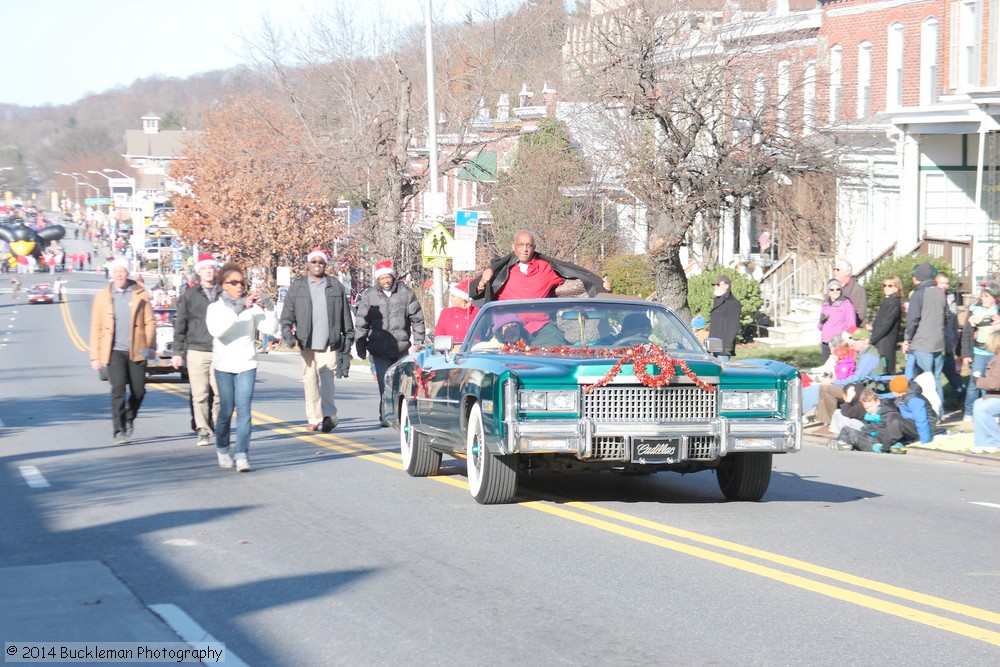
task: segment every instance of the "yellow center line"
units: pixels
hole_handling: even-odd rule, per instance
[[[816,580],[730,555],[713,551],[612,522],[601,517],[630,524],[655,533],[662,533],[774,563],[926,606],[1000,625],[1000,614],[809,563],[801,560],[711,537],[582,502],[567,502],[562,505],[553,505],[557,500],[521,502],[521,506],[643,543],[677,552],[789,585],[797,588],[934,628],[1000,646],[1000,632],[979,627],[971,624]],[[276,433],[288,435],[311,444],[385,465],[397,470],[402,468],[398,455],[329,434],[319,436],[301,433],[287,422],[254,410],[255,423]],[[465,489],[463,481],[438,475],[429,479],[458,488]],[[153,385],[177,396],[186,396],[186,392],[176,387]]]
[[[71,315],[67,301],[60,302],[60,311],[66,330],[73,345],[79,350],[83,352],[89,351],[89,345],[83,339],[76,328]]]

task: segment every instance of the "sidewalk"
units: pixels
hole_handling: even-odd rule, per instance
[[[0,568],[0,634],[6,643],[25,642],[93,643],[98,642],[181,642],[180,638],[157,616],[151,611],[102,563],[95,561],[79,561],[41,565]]]

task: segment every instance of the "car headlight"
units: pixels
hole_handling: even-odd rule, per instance
[[[578,408],[577,392],[573,391],[519,391],[519,411],[526,412],[540,412],[544,411],[561,412],[576,412]]]
[[[777,390],[760,390],[756,391],[720,391],[720,410],[724,412],[737,411],[751,411],[762,412],[775,411],[777,407]]]

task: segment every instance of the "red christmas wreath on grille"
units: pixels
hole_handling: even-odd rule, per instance
[[[504,345],[499,348],[500,353],[515,354],[529,354],[533,352],[545,353],[563,357],[582,356],[593,358],[618,358],[616,362],[604,377],[593,384],[585,386],[585,391],[589,392],[596,388],[607,385],[621,370],[624,365],[631,364],[636,378],[644,385],[650,387],[664,387],[672,382],[678,369],[699,387],[708,392],[714,391],[715,387],[702,380],[692,371],[684,360],[671,357],[664,349],[652,344],[641,344],[615,350],[594,348],[560,347],[530,347],[523,340]],[[660,369],[658,374],[651,374],[646,370],[648,365],[654,365]]]

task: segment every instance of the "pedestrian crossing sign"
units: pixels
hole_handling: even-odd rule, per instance
[[[437,223],[424,237],[421,245],[423,264],[424,268],[444,268],[444,262],[452,257],[451,248],[455,238],[442,223]]]

